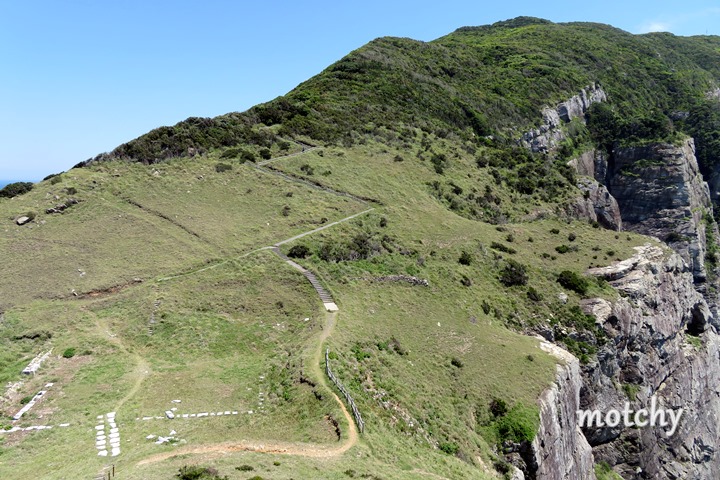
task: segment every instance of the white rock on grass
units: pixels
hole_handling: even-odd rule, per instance
[[[98,452],[98,456],[106,457],[108,454],[107,450],[102,450]]]

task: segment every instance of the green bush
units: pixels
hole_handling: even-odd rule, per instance
[[[555,247],[556,252],[561,253],[559,254],[564,254],[570,251],[570,247],[566,245],[563,244]]]
[[[585,295],[590,285],[588,280],[584,277],[572,271],[564,270],[557,276],[557,282],[566,289],[574,291],[581,295]]]
[[[506,415],[508,410],[507,403],[503,400],[498,398],[494,398],[490,403],[489,409],[491,414],[496,418]]]
[[[455,357],[454,356],[451,360],[451,365],[458,368],[462,368],[464,365],[464,363],[459,359]]]
[[[492,242],[491,243],[490,248],[506,253],[510,254],[514,254],[517,252],[514,248],[506,246],[506,245],[494,241]]]
[[[74,357],[76,353],[76,349],[73,347],[69,347],[71,348],[67,348],[63,353],[62,356],[67,359]]]
[[[527,269],[525,266],[511,259],[512,260],[508,260],[500,275],[500,282],[507,287],[526,285],[528,280]]]
[[[217,173],[221,173],[232,170],[232,165],[231,165],[224,163],[218,163],[215,165],[215,169]]]
[[[305,258],[310,255],[310,251],[308,247],[304,245],[298,244],[291,247],[287,255],[292,258]]]
[[[203,467],[195,465],[191,466],[185,466],[179,468],[179,473],[174,476],[181,480],[228,480],[228,476],[220,476],[216,469],[209,467]]]
[[[239,471],[253,471],[254,469],[254,467],[249,465],[242,465],[235,468],[235,469]]]
[[[439,444],[439,449],[443,452],[450,455],[455,455],[457,454],[459,450],[459,446],[454,442],[443,442]]]
[[[25,405],[29,403],[32,400],[33,396],[31,395],[27,395],[29,396],[25,396],[20,400],[20,404],[22,405]]]
[[[224,151],[223,152],[220,156],[221,159],[231,159],[236,158],[240,155],[243,150],[239,148],[229,148]]]
[[[536,407],[531,407],[521,404],[517,404],[511,409],[505,415],[498,419],[495,425],[501,445],[506,439],[515,443],[530,442],[534,439],[539,425],[539,413]]]
[[[527,297],[531,300],[535,302],[539,302],[542,301],[542,295],[535,288],[531,286],[528,290],[527,293]]]
[[[473,259],[471,254],[465,251],[462,251],[460,256],[458,260],[459,263],[463,265],[469,265],[472,263]]]
[[[7,185],[0,190],[0,197],[4,197],[9,198],[24,194],[32,190],[35,185],[31,182],[16,182]]]
[[[269,160],[272,156],[270,149],[266,148],[262,148],[259,152],[260,157],[266,160]]]

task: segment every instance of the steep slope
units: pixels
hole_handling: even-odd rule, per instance
[[[203,461],[233,478],[246,478],[242,464],[278,477],[491,478],[503,474],[543,479],[595,478],[611,467],[625,478],[701,478],[719,470],[713,384],[717,376],[717,230],[705,178],[715,171],[716,94],[720,75],[720,38],[654,34],[637,36],[603,25],[520,18],[483,27],[466,27],[430,43],[382,37],[357,50],[282,97],[244,112],[164,126],[43,182],[26,195],[0,200],[1,243],[8,255],[0,282],[0,379],[17,382],[21,368],[37,354],[54,347],[55,357],[36,378],[10,387],[0,406],[9,417],[24,397],[56,378],[58,395],[48,394],[39,413],[7,426],[72,423],[67,430],[16,431],[3,438],[0,477],[27,478],[39,463],[56,466],[45,479],[96,474],[110,459],[96,457],[87,435],[95,416],[117,409],[122,435],[129,442],[115,462],[126,478],[163,478],[188,462]],[[606,409],[629,396],[639,406],[655,393],[674,408],[687,408],[688,420],[672,439],[660,430],[581,431],[573,418],[577,406]],[[337,446],[350,432],[340,408],[317,377],[316,350],[329,347],[334,370],[354,398],[368,426],[359,443],[347,451]],[[341,307],[331,336],[321,334],[325,312],[309,282],[268,250],[274,245],[311,272]],[[653,245],[651,257],[602,269],[654,244],[645,234],[657,235],[676,250]],[[148,435],[164,435],[173,428],[179,446],[149,442]],[[21,226],[12,221],[32,211],[34,220]],[[341,452],[326,459],[301,452]],[[170,420],[171,407],[189,416]],[[72,347],[82,355],[58,356]],[[61,454],[72,460],[58,466]]]

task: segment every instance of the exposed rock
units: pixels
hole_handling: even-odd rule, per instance
[[[542,109],[543,121],[539,128],[529,131],[522,136],[520,143],[534,152],[547,152],[555,148],[561,141],[565,139],[565,135],[561,128],[563,124],[577,118],[584,120],[585,113],[592,103],[607,101],[607,96],[601,87],[596,84],[592,84],[585,88],[578,94],[552,108]]]
[[[16,224],[19,225],[24,225],[30,222],[31,220],[32,219],[27,216],[21,216],[16,219]]]
[[[612,167],[607,184],[610,192],[618,202],[624,228],[633,231],[670,241],[672,246],[691,267],[696,282],[701,283],[706,280],[705,256],[706,248],[706,224],[702,217],[711,212],[710,190],[700,173],[694,153],[694,140],[688,139],[679,146],[662,143],[651,144],[646,146],[617,148],[613,151]]]
[[[593,453],[578,425],[576,412],[580,404],[580,391],[582,384],[579,362],[572,354],[555,345],[543,341],[539,346],[562,362],[557,367],[555,383],[542,394],[539,400],[540,414],[540,426],[532,445],[530,457],[526,459],[528,477],[546,480],[574,480],[595,479]]]
[[[583,192],[582,196],[577,198],[569,204],[566,210],[569,215],[574,218],[583,219],[593,222],[597,222],[605,228],[617,231],[622,230],[622,222],[620,210],[618,203],[605,186],[599,184],[595,179],[583,178],[578,183],[578,188]]]
[[[581,393],[581,409],[597,409],[604,413],[611,408],[622,409],[626,401],[630,401],[633,410],[647,407],[651,396],[656,395],[661,408],[684,409],[678,432],[669,438],[662,427],[628,428],[584,428],[585,436],[593,447],[595,459],[609,463],[625,478],[654,479],[714,479],[720,468],[720,459],[715,450],[720,434],[717,416],[720,411],[720,370],[717,365],[720,341],[709,306],[701,294],[695,289],[693,271],[680,255],[650,244],[640,248],[632,258],[605,268],[589,270],[591,274],[606,277],[623,295],[613,303],[600,299],[583,301],[584,311],[595,316],[609,339],[598,351],[597,361],[583,368],[584,384]],[[696,335],[703,345],[698,349],[687,341],[688,335]],[[631,385],[632,397],[623,390],[622,385]]]
[[[77,199],[72,198],[63,203],[59,204],[52,208],[46,209],[45,214],[52,214],[61,213],[68,208],[79,203]]]

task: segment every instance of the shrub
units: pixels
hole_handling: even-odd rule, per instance
[[[67,187],[66,190],[67,195],[76,195],[77,193],[77,189],[74,187]]]
[[[379,225],[382,229],[383,228],[387,227],[387,224],[388,222],[386,217],[382,217],[380,220]]]
[[[279,150],[284,152],[289,150],[291,145],[290,142],[284,141],[280,141],[279,143],[278,141],[278,146]]]
[[[517,443],[526,442],[530,442],[534,439],[539,423],[539,413],[536,408],[526,406],[521,404],[517,404],[498,420],[496,424],[497,433],[502,443],[507,440]]]
[[[32,400],[33,396],[29,395],[24,397],[20,400],[20,403],[21,405],[25,405],[29,403]]]
[[[306,174],[306,175],[311,176],[314,174],[314,169],[308,164],[304,164],[300,167],[300,171],[301,171]]]
[[[616,252],[613,250],[608,250],[606,253],[608,257],[612,257],[615,256]]]
[[[289,216],[291,209],[291,207],[287,205],[285,205],[282,210],[282,215],[286,217]]]
[[[566,289],[574,291],[581,295],[585,295],[589,287],[589,283],[587,279],[572,271],[564,270],[557,276],[557,282]]]
[[[70,347],[65,350],[62,355],[63,357],[68,359],[74,357],[76,353],[76,349],[74,347]]]
[[[299,244],[300,245],[295,245],[291,247],[287,255],[292,258],[301,258],[301,259],[305,258],[310,254],[310,250],[307,246]]]
[[[228,476],[221,477],[216,469],[208,467],[195,466],[185,466],[180,468],[176,477],[181,480],[228,480]]]
[[[506,245],[496,242],[493,241],[490,246],[490,248],[506,253],[510,254],[514,254],[517,252],[514,248],[506,246]]]
[[[514,235],[511,233],[509,233],[506,237],[506,241],[509,243],[513,243],[514,241]]]
[[[537,302],[543,301],[542,300],[542,295],[535,288],[531,286],[528,290],[527,293],[527,297],[531,300]]]
[[[442,154],[433,153],[431,160],[434,169],[437,174],[443,174],[448,165],[448,163],[446,155],[441,153]]]
[[[53,174],[45,178],[45,180],[49,179],[51,185],[55,185],[59,183],[63,180],[61,174]]]
[[[393,162],[403,162],[404,160],[404,158],[402,156],[398,155],[396,155],[393,160],[395,161]]]
[[[550,233],[554,234],[558,234],[560,233],[559,229],[555,228],[554,228],[550,230]]]
[[[566,245],[563,244],[555,247],[556,252],[561,253],[559,254],[564,254],[570,251],[570,247]]]
[[[528,280],[527,270],[525,266],[513,260],[509,260],[501,272],[500,279],[501,283],[507,287],[525,285]]]
[[[451,455],[455,455],[459,452],[459,447],[456,443],[452,442],[444,442],[439,444],[439,449],[445,453]]]
[[[31,191],[34,185],[32,182],[17,182],[6,185],[3,189],[0,190],[0,197],[4,197],[9,198],[24,194]]]
[[[463,250],[458,260],[459,263],[463,265],[469,265],[472,263],[473,259],[471,254]]]
[[[220,156],[221,159],[229,159],[236,158],[241,154],[242,150],[243,149],[237,148],[229,148],[224,151]]]
[[[473,283],[471,278],[470,278],[465,275],[463,275],[461,279],[461,284],[467,287],[473,286],[472,285]]]
[[[498,398],[494,398],[490,403],[490,413],[496,418],[504,416],[508,412],[507,403],[503,400]]]
[[[491,310],[491,305],[485,300],[483,300],[481,306],[481,307],[483,311],[488,316]]]
[[[576,239],[576,234],[574,233],[570,233],[568,236],[568,240],[571,242],[575,241]]]
[[[250,151],[244,149],[240,155],[241,162],[247,162],[245,161],[254,162],[256,161],[256,157],[254,153]]]
[[[464,363],[459,359],[455,357],[454,356],[451,360],[451,365],[458,368],[462,368],[464,365]]]
[[[232,166],[228,164],[224,163],[219,163],[215,165],[215,169],[217,173],[221,173],[227,171],[232,170]]]
[[[267,148],[262,148],[259,152],[260,157],[266,160],[269,160],[272,156],[271,151]]]
[[[255,468],[249,465],[242,465],[235,468],[235,469],[239,471],[253,471],[254,469]]]

